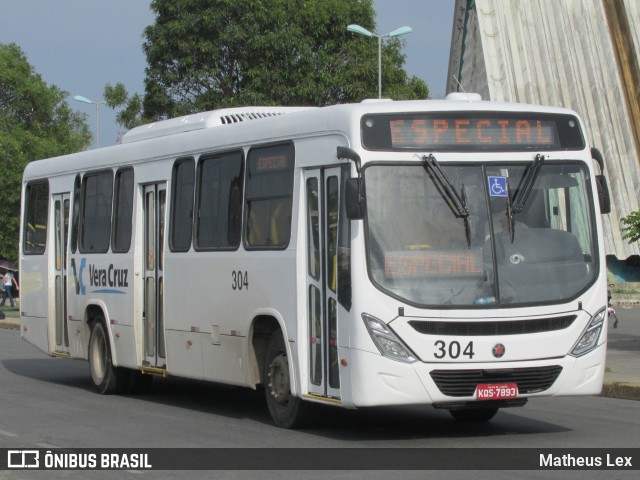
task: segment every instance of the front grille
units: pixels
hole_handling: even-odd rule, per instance
[[[441,392],[447,396],[458,397],[473,396],[478,384],[503,383],[517,383],[519,394],[529,394],[541,392],[550,388],[562,371],[562,366],[548,366],[542,367],[486,370],[482,369],[468,370],[435,370],[430,372],[431,377]]]
[[[570,326],[576,319],[575,315],[539,319],[527,320],[483,321],[465,321],[461,322],[451,321],[438,321],[412,320],[408,322],[410,326],[420,333],[431,335],[474,336],[509,335],[528,334],[552,331],[564,329]]]

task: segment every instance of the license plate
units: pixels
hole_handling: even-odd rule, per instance
[[[516,383],[505,383],[503,384],[478,384],[476,390],[476,398],[479,400],[494,400],[516,398],[518,394],[518,388]]]

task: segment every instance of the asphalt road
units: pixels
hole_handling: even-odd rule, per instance
[[[610,322],[608,333],[608,348],[611,350],[617,350],[635,352],[640,356],[640,307],[636,306],[616,306],[615,309],[618,320],[617,328],[613,328],[613,324]]]

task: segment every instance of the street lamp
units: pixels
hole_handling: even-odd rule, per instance
[[[378,38],[378,84],[379,98],[381,98],[381,52],[382,38],[389,37],[393,37],[407,34],[412,32],[412,28],[407,26],[400,27],[386,34],[381,35],[370,31],[356,24],[352,24],[347,27],[348,32],[358,33],[365,36]]]
[[[96,148],[99,148],[99,105],[107,103],[104,101],[100,101],[96,102],[89,99],[79,95],[73,96],[74,100],[84,103],[96,105]]]

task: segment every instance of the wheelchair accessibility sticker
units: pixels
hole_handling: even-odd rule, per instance
[[[507,178],[503,176],[488,176],[489,190],[490,196],[495,197],[508,197]]]

